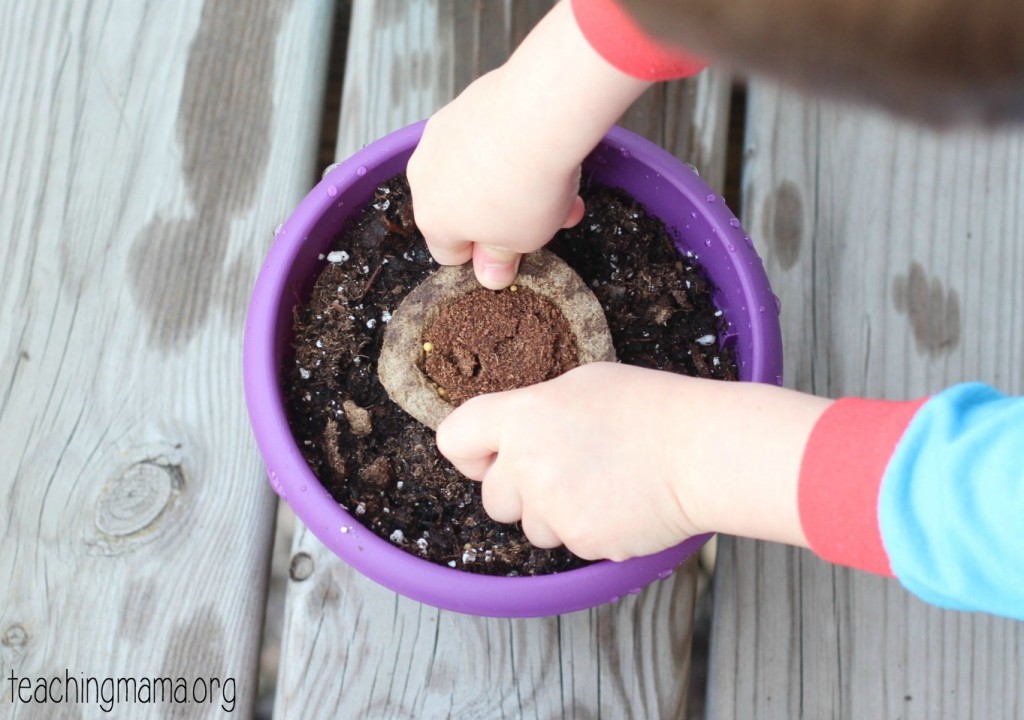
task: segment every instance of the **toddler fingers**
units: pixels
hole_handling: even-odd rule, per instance
[[[499,448],[500,436],[498,422],[491,408],[493,397],[485,395],[474,398],[453,411],[437,428],[436,443],[439,451],[465,476],[474,480],[482,480],[494,461],[495,455]]]
[[[583,218],[585,213],[585,205],[583,199],[577,195],[562,226],[564,228],[568,228],[573,227],[579,223]]]
[[[495,461],[483,480],[482,489],[482,502],[485,510],[489,516],[497,522],[506,523],[513,523],[519,521],[522,517],[522,499],[512,477],[506,473],[502,473],[499,461]]]
[[[466,241],[448,241],[444,242],[440,241],[427,239],[427,247],[433,258],[441,265],[449,265],[454,266],[461,265],[469,261],[473,254],[473,243]]]
[[[518,252],[512,251],[502,247],[477,243],[474,247],[472,253],[475,273],[478,280],[484,287],[494,290],[504,289],[513,283],[518,272],[518,268],[521,256]]]
[[[524,512],[521,520],[521,524],[523,531],[530,543],[539,548],[552,548],[560,546],[562,542],[554,531],[543,519],[533,512]]]

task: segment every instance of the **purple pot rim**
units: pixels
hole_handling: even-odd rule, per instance
[[[748,238],[735,215],[726,205],[723,198],[701,180],[697,172],[661,147],[645,138],[615,125],[607,134],[603,142],[622,149],[651,169],[656,177],[672,184],[673,188],[701,209],[700,213],[718,230],[713,242],[732,244],[739,259],[747,262],[734,262],[731,271],[738,277],[746,308],[750,308],[752,344],[762,351],[754,357],[743,381],[782,385],[782,349],[781,330],[778,320],[778,300],[772,291],[760,257],[748,242]],[[753,308],[765,307],[766,312],[753,313]]]
[[[658,578],[665,578],[712,536],[698,535],[657,554],[617,563],[603,561],[575,570],[542,576],[512,577],[480,575],[439,565],[402,550],[365,528],[328,494],[306,463],[289,429],[278,379],[276,322],[281,302],[287,302],[289,272],[316,222],[371,168],[393,155],[411,151],[421,134],[425,120],[396,131],[367,146],[333,168],[301,202],[282,227],[268,253],[252,292],[244,333],[243,364],[244,387],[251,425],[273,487],[292,507],[298,517],[333,552],[358,571],[390,589],[427,604],[464,613],[501,617],[526,617],[552,615],[587,609],[636,592]],[[727,228],[735,218],[722,202],[705,202],[700,192],[713,193],[690,169],[662,148],[618,126],[609,132],[602,144],[625,150],[693,201],[715,227]],[[755,357],[747,381],[778,382],[781,375],[781,337],[776,313],[767,313],[753,317],[756,337],[764,351]],[[772,294],[759,259],[757,263],[734,263],[750,309]],[[743,245],[738,254],[756,253]]]

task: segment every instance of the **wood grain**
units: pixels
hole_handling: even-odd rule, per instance
[[[829,396],[854,395],[900,399],[922,396],[959,381],[983,380],[1013,394],[1024,392],[1024,330],[1019,309],[1024,306],[1024,133],[967,131],[939,134],[855,108],[818,102],[757,82],[750,95],[743,187],[743,219],[756,240],[782,304],[788,386]],[[892,581],[829,566],[807,552],[731,539],[720,544],[709,690],[709,718],[1024,718],[1024,624],[981,615],[948,612],[925,606]]]
[[[397,596],[355,573],[322,547],[313,535],[300,527],[293,549],[293,578],[289,584],[276,711],[280,717],[469,718],[628,718],[679,718],[685,715],[696,567],[690,562],[670,579],[613,605],[558,617],[523,620],[480,619],[441,611]],[[498,65],[549,7],[550,2],[357,2],[354,6],[339,132],[338,158],[345,157],[369,141],[406,124],[430,115],[476,76]],[[701,164],[715,183],[724,175],[724,131],[727,118],[728,78],[711,73],[694,82],[674,84],[651,93],[635,106],[626,123]]]
[[[62,1],[0,5],[0,155],[6,159],[0,198],[0,513],[0,664],[3,717],[98,716],[98,706],[12,704],[9,673],[31,678],[61,675],[124,678],[171,676],[235,679],[234,710],[251,715],[274,507],[248,427],[241,389],[241,339],[249,290],[275,227],[307,189],[315,153],[331,11],[330,2],[205,2],[139,3],[128,0]],[[120,705],[115,716],[205,716],[211,706]]]

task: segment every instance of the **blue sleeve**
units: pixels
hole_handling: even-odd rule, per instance
[[[948,608],[980,611],[1024,620],[1024,398],[1010,398],[983,384],[964,384],[946,390],[925,403],[910,422],[887,467],[880,488],[878,512],[882,538],[893,571],[904,587],[929,603]]]

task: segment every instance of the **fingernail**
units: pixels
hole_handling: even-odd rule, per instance
[[[517,262],[488,261],[483,263],[479,279],[482,285],[491,289],[503,289],[511,284],[515,279],[517,272]]]

